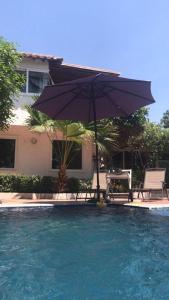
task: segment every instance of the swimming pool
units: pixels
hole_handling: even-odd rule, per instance
[[[98,300],[119,300],[126,299],[152,300],[169,299],[169,213],[125,208],[116,208],[108,207],[104,209],[99,209],[92,207],[64,207],[66,208],[4,210],[0,212],[0,300],[7,300]]]

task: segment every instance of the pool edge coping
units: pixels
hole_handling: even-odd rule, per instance
[[[0,204],[0,210],[6,208],[4,209],[17,208],[47,208],[66,207],[89,207],[89,206],[93,207],[97,207],[95,203],[79,203],[75,202],[77,203],[57,203],[59,204],[53,203],[29,203],[11,204]],[[168,208],[166,207],[152,207],[135,205],[125,204],[109,203],[105,206],[109,207],[111,206],[118,207],[129,208],[144,209],[148,210],[149,209],[155,209]],[[169,209],[169,206],[168,207]]]

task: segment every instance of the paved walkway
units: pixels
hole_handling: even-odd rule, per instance
[[[169,201],[168,199],[156,200],[147,200],[141,201],[137,199],[132,202],[126,203],[123,205],[128,206],[143,208],[152,209],[157,208],[155,209],[162,208],[169,208]]]
[[[65,197],[59,197],[59,199],[58,200],[52,199],[35,199],[37,200],[31,199],[1,199],[1,201],[0,208],[19,207],[48,207],[63,205],[67,206],[67,205],[71,206],[78,205],[89,205],[88,203],[83,200],[80,200],[68,199]],[[140,199],[136,199],[132,202],[128,202],[127,199],[116,199],[111,201],[111,205],[122,205],[131,207],[135,207],[147,209],[169,208],[169,201],[168,199],[156,200],[147,200],[141,201]]]

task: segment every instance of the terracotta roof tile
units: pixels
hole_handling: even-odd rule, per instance
[[[22,57],[33,59],[39,59],[45,61],[50,61],[52,64],[52,62],[57,63],[63,67],[67,69],[75,69],[80,71],[98,72],[102,73],[101,72],[110,74],[114,74],[116,76],[120,75],[120,73],[112,70],[110,69],[106,69],[102,68],[92,67],[75,64],[64,63],[63,60],[63,58],[51,55],[41,54],[26,52],[22,52],[20,53],[24,56]]]
[[[30,53],[26,52],[22,52],[20,53],[24,56],[22,57],[34,59],[49,60],[60,60],[62,63],[63,59],[63,58],[51,55],[42,54]]]

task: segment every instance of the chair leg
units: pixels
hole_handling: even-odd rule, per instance
[[[132,190],[129,190],[128,197],[128,203],[129,201],[133,202],[133,194]]]
[[[162,200],[164,197],[164,189],[162,187]]]
[[[165,191],[167,199],[169,200],[169,194],[167,188],[165,186]]]
[[[169,201],[169,196],[168,191],[165,185],[162,190],[162,198],[163,200],[165,193],[167,198]]]

